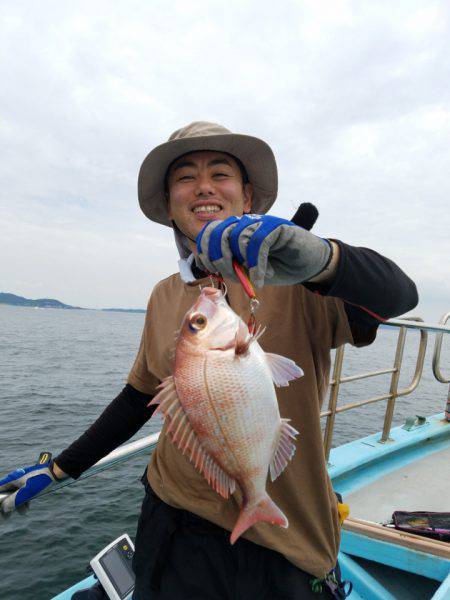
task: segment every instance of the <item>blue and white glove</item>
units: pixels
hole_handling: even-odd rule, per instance
[[[52,465],[51,454],[47,452],[41,454],[38,460],[38,464],[32,466],[16,469],[0,480],[0,494],[9,494],[2,500],[0,500],[0,511],[6,515],[16,509],[23,513],[28,507],[28,502],[45,489],[55,482],[59,481],[53,472]]]
[[[252,282],[257,288],[266,285],[288,285],[307,281],[322,272],[330,262],[332,255],[332,248],[330,242],[317,236],[285,219],[267,215],[245,215],[241,217],[230,217],[223,221],[211,221],[201,231],[197,237],[198,256],[196,260],[198,266],[212,273],[218,272],[224,277],[237,281],[232,264],[233,259],[247,268]]]

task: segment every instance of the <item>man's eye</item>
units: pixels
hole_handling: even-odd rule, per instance
[[[227,177],[230,176],[226,173],[216,173],[215,172],[214,177]]]
[[[178,178],[180,179],[177,180],[181,181],[193,179],[193,176],[191,175],[184,175]]]

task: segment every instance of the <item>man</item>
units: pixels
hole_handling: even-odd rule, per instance
[[[300,433],[296,455],[277,480],[267,484],[269,495],[289,519],[288,530],[264,523],[255,524],[231,547],[228,537],[239,512],[238,494],[225,501],[162,432],[143,481],[146,491],[137,532],[134,565],[136,576],[135,599],[269,599],[325,598],[333,596],[326,585],[336,564],[340,535],[337,502],[326,471],[319,416],[329,380],[330,349],[347,342],[361,347],[374,341],[379,320],[401,314],[417,305],[415,284],[392,262],[369,249],[352,247],[337,240],[324,240],[286,220],[265,216],[277,196],[277,170],[273,153],[265,142],[253,137],[234,134],[219,125],[199,121],[175,132],[167,142],[154,149],[146,158],[139,174],[139,202],[146,217],[173,228],[180,255],[180,272],[156,284],[150,299],[140,348],[124,390],[82,436],[52,462],[11,474],[0,483],[0,489],[23,486],[3,504],[3,511],[22,505],[56,478],[76,477],[136,432],[152,416],[148,404],[161,380],[172,373],[173,333],[198,296],[200,286],[210,284],[209,274],[219,272],[226,279],[228,303],[246,321],[250,315],[248,298],[235,278],[232,263],[233,257],[244,265],[258,289],[260,304],[258,320],[268,328],[261,342],[264,350],[292,358],[305,371],[302,378],[276,391],[281,412]]]

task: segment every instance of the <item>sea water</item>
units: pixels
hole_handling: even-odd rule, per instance
[[[138,348],[144,320],[143,314],[74,310],[19,308],[0,305],[0,478],[17,467],[33,464],[41,451],[47,450],[56,455],[80,435],[122,389]],[[108,543],[126,531],[134,538],[143,491],[139,480],[149,459],[142,454],[112,469],[34,501],[26,515],[14,514],[7,520],[0,518],[0,599],[5,600],[47,600],[84,577],[89,560]],[[393,424],[402,424],[406,417],[417,414],[426,415],[444,411],[448,387],[435,381],[430,367],[434,337],[430,335],[423,376],[419,388],[411,395],[397,400]],[[393,367],[397,335],[395,330],[380,330],[375,344],[363,349],[346,347],[343,374],[348,375]],[[381,430],[386,401],[337,415],[333,446]],[[387,393],[391,375],[384,376],[341,385],[339,405]],[[409,332],[399,387],[407,386],[413,377],[419,339],[418,332]],[[443,369],[449,371],[450,342],[447,338],[443,343],[442,360]],[[135,437],[141,437],[158,430],[160,424],[149,422]],[[307,402],[308,398],[299,398],[298,402]]]

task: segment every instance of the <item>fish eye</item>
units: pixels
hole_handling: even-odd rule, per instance
[[[194,332],[200,331],[206,327],[207,321],[206,317],[201,314],[197,313],[193,315],[192,315],[189,321],[189,328]]]

